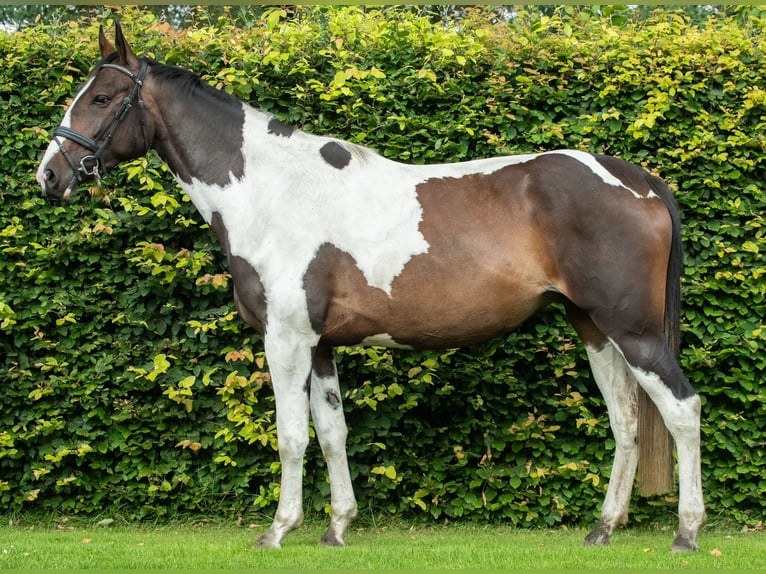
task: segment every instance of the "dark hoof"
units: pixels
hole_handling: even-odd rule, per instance
[[[332,529],[329,529],[322,537],[320,543],[321,545],[326,546],[343,547],[347,545],[344,540],[338,537]]]
[[[252,548],[274,548],[276,549],[281,548],[281,544],[277,541],[271,532],[266,532],[255,541]]]
[[[671,553],[683,553],[697,551],[699,550],[697,543],[693,540],[679,534],[673,542],[671,549]]]
[[[611,531],[607,525],[601,523],[590,532],[584,541],[584,546],[609,546],[611,538]]]

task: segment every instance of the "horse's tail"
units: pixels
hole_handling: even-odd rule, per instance
[[[674,485],[673,441],[655,405],[643,390],[639,388],[638,405],[638,491],[645,496],[659,495],[671,491]],[[667,344],[674,356],[678,358],[680,351],[681,279],[683,268],[683,249],[681,235],[681,224],[680,209],[676,200],[666,183],[657,177],[647,174],[647,179],[651,188],[664,202],[668,210],[672,224],[672,235],[666,280],[665,294],[664,331]]]

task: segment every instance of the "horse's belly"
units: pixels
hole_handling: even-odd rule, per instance
[[[372,344],[384,346],[403,346],[415,348],[453,348],[481,342],[508,332],[528,318],[552,299],[541,286],[522,286],[513,282],[453,284],[437,281],[432,284],[425,280],[417,290],[401,290],[395,284],[391,298],[379,290],[370,289],[336,298],[330,306],[324,323],[323,342],[331,345]]]

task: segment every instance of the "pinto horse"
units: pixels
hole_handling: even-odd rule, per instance
[[[41,162],[36,177],[48,198],[70,198],[82,182],[100,177],[117,164],[156,150],[225,248],[234,284],[234,300],[243,319],[263,335],[276,401],[278,446],[282,469],[280,499],[272,525],[255,544],[278,548],[287,533],[302,523],[302,465],[312,416],[330,475],[332,517],[322,543],[343,546],[345,530],[357,511],[346,455],[346,428],[333,351],[338,345],[378,345],[400,348],[450,348],[476,343],[508,332],[546,304],[560,302],[584,344],[597,385],[605,399],[616,444],[615,459],[599,523],[587,537],[586,544],[607,545],[615,528],[625,522],[638,461],[638,420],[647,408],[638,401],[641,389],[656,407],[677,446],[680,526],[671,548],[677,551],[697,549],[696,534],[704,518],[700,462],[700,399],[683,374],[675,356],[679,335],[682,256],[679,209],[666,184],[640,168],[615,158],[568,150],[420,167],[390,161],[368,149],[335,139],[306,134],[209,86],[190,72],[134,55],[117,23],[114,44],[99,32],[100,59],[70,105]]]

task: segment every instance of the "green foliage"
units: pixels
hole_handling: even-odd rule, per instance
[[[766,114],[763,20],[719,18],[694,27],[678,13],[659,12],[645,22],[631,23],[618,12],[598,16],[569,6],[548,14],[518,12],[510,21],[484,10],[468,11],[460,25],[443,26],[410,12],[393,9],[299,7],[293,13],[268,8],[248,30],[238,29],[229,15],[176,31],[151,13],[120,7],[122,22],[138,53],[193,69],[208,82],[311,132],[334,135],[375,148],[388,157],[414,162],[442,162],[565,147],[610,153],[644,165],[673,183],[683,209],[687,268],[684,280],[683,368],[703,397],[703,477],[709,516],[755,524],[764,519],[766,328],[763,200]],[[78,24],[38,25],[12,35],[0,34],[0,96],[5,126],[0,141],[0,328],[1,334],[0,503],[9,512],[119,513],[134,519],[197,511],[233,515],[254,510],[272,511],[279,492],[273,397],[260,341],[235,314],[223,252],[155,156],[133,161],[112,173],[103,187],[68,205],[43,202],[33,175],[50,134],[95,58],[98,22],[83,18]],[[345,348],[337,352],[350,430],[349,455],[362,513],[388,513],[427,520],[463,519],[541,525],[590,523],[597,514],[608,479],[613,445],[604,408],[574,334],[555,307],[504,339],[457,351],[406,353],[392,350]],[[319,449],[313,442],[307,454],[306,495],[310,508],[326,512],[329,490]],[[670,522],[676,501],[671,497],[634,506],[636,520]]]

